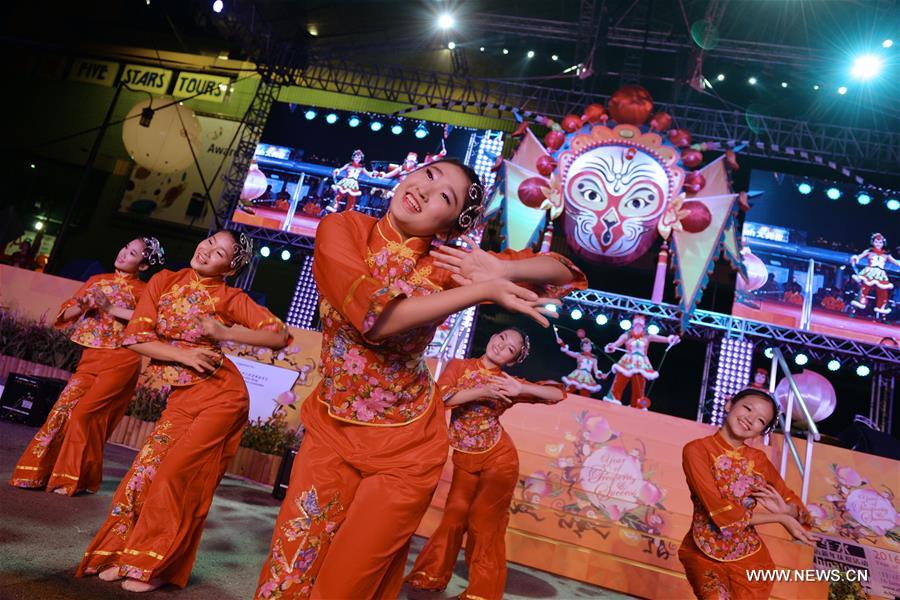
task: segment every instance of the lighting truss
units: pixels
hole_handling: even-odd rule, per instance
[[[312,275],[313,254],[308,254],[303,257],[300,272],[285,322],[289,325],[304,329],[313,329],[312,325],[317,311],[319,298],[316,285]]]
[[[712,424],[720,425],[724,422],[726,401],[749,385],[754,346],[750,340],[726,337],[721,340],[718,356],[718,363],[716,371],[716,381],[713,391],[713,397],[710,404],[709,419]]]

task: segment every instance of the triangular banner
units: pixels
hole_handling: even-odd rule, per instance
[[[515,250],[522,250],[529,247],[533,244],[545,221],[546,211],[526,206],[519,200],[518,189],[521,183],[525,180],[532,177],[541,177],[538,173],[522,168],[508,161],[504,161],[505,176],[504,233],[507,248]]]
[[[549,154],[541,143],[530,129],[528,129],[522,139],[509,161],[517,165],[530,171],[536,171],[538,158],[542,156],[549,156]],[[539,175],[535,172],[533,176]]]

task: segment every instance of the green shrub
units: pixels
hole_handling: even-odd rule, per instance
[[[166,405],[167,398],[171,390],[168,386],[161,389],[139,386],[135,388],[135,393],[126,411],[126,414],[140,420],[154,422],[158,420]]]
[[[281,455],[286,447],[296,445],[301,437],[303,430],[302,426],[297,430],[290,429],[282,415],[275,415],[266,419],[258,418],[249,422],[242,435],[241,446],[260,452],[268,454]]]
[[[82,347],[69,341],[67,332],[55,329],[43,320],[34,320],[6,310],[0,310],[0,354],[73,372],[81,357]]]

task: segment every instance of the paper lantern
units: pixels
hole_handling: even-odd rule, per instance
[[[123,142],[132,159],[141,166],[158,173],[167,173],[184,170],[194,162],[191,147],[198,153],[201,126],[193,111],[167,97],[157,97],[137,103],[129,112],[123,127]],[[141,126],[139,120],[142,110],[149,107],[154,109],[153,117],[148,127]]]
[[[268,185],[266,176],[259,168],[256,162],[252,162],[240,196],[240,200],[250,201],[260,197],[265,191]]]
[[[794,380],[801,393],[814,422],[822,421],[833,413],[836,406],[836,395],[833,386],[825,377],[813,371],[804,369],[800,374],[793,375]],[[782,410],[786,409],[788,397],[791,388],[787,378],[783,378],[778,384],[775,391],[775,397],[781,406]],[[793,410],[793,421],[795,425],[803,427],[806,422],[798,401],[795,396]]]
[[[764,262],[754,254],[745,246],[741,252],[742,261],[747,274],[746,280],[742,274],[738,276],[736,283],[737,290],[746,292],[750,292],[761,288],[766,282],[768,278],[768,271]]]

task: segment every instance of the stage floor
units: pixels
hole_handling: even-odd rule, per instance
[[[14,489],[6,483],[16,461],[36,429],[0,421],[0,515],[0,543],[3,547],[3,560],[0,566],[0,599],[57,600],[134,599],[137,595],[122,591],[117,584],[103,582],[96,578],[75,579],[72,574],[86,546],[103,519],[113,492],[133,459],[136,451],[108,444],[105,455],[104,480],[99,494],[69,498],[47,493]],[[182,591],[170,586],[153,595],[189,600],[247,600],[252,597],[257,577],[268,548],[273,525],[279,506],[267,487],[226,476],[216,493],[189,585]],[[632,597],[510,563],[505,599],[568,598],[625,599]],[[453,580],[443,593],[418,592],[404,588],[399,598],[413,600],[435,600],[453,598],[465,588],[465,566],[461,554]],[[417,536],[413,540],[407,571],[424,543],[424,539]]]

